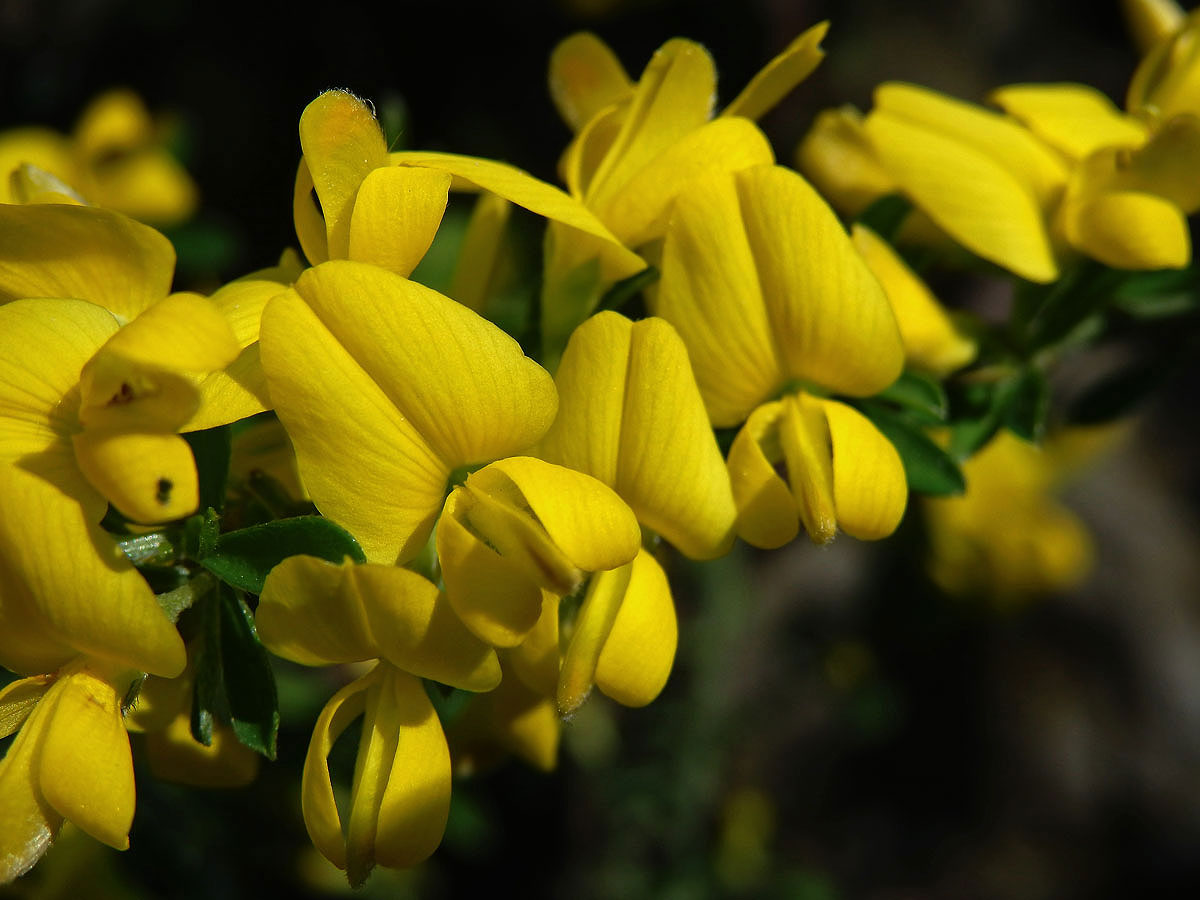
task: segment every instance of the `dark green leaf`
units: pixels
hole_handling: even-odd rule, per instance
[[[660,276],[659,270],[653,266],[649,266],[635,274],[615,283],[602,297],[596,311],[607,310],[618,310],[645,288],[659,280]]]
[[[231,453],[231,430],[228,425],[181,435],[191,448],[195,459],[199,481],[199,509],[211,507],[220,513],[224,505]]]
[[[269,758],[274,759],[279,718],[274,679],[266,653],[258,639],[250,611],[232,589],[223,586],[207,595],[195,607],[202,621],[200,638],[193,652],[195,677],[191,725],[193,737],[207,746],[211,745],[213,726],[218,723],[229,725],[240,742]]]
[[[194,560],[202,560],[214,551],[219,533],[220,518],[212,508],[208,508],[204,514],[195,514],[184,521],[182,548],[185,556]]]
[[[897,414],[873,402],[864,402],[861,410],[895,447],[903,462],[910,491],[934,496],[960,494],[965,490],[965,481],[956,463],[946,451],[939,447],[918,427]]]
[[[294,555],[309,555],[339,563],[347,556],[360,563],[365,562],[365,557],[356,540],[347,532],[332,522],[319,516],[306,516],[274,521],[221,535],[216,541],[215,548],[200,559],[201,564],[227,584],[250,593],[259,594],[269,571],[282,560]]]
[[[252,614],[246,604],[233,590],[224,587],[219,591],[220,611],[221,666],[229,724],[241,743],[270,759],[276,756],[276,739],[279,723],[278,704],[274,680],[267,654],[257,636]]]
[[[879,198],[873,202],[857,217],[856,222],[866,226],[886,241],[892,242],[902,223],[912,209],[912,203],[901,194],[890,194]]]
[[[1194,265],[1181,270],[1167,270],[1128,273],[1116,288],[1113,295],[1113,305],[1127,315],[1140,319],[1157,319],[1184,314],[1196,310],[1200,305],[1200,270]]]
[[[1028,368],[997,393],[1002,405],[1003,425],[1025,440],[1036,443],[1040,441],[1043,434],[1049,401],[1049,389],[1044,375],[1036,368]]]
[[[939,382],[929,376],[906,370],[895,383],[883,391],[876,395],[875,399],[884,401],[903,408],[910,419],[920,424],[935,425],[945,422],[948,406],[945,394]]]

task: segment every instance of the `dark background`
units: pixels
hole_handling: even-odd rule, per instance
[[[454,813],[443,849],[416,874],[373,879],[366,895],[451,897],[489,891],[532,897],[998,898],[1193,897],[1200,885],[1200,644],[1193,365],[1155,404],[1127,442],[1068,495],[1097,536],[1099,570],[1081,591],[1012,610],[940,595],[925,579],[918,504],[896,537],[876,546],[841,539],[826,551],[800,543],[773,555],[739,551],[721,563],[673,571],[683,637],[676,670],[664,696],[647,710],[624,711],[595,700],[568,729],[560,772],[545,778],[516,765],[456,785]],[[544,88],[546,58],[558,39],[588,27],[610,42],[635,78],[658,44],[677,34],[704,42],[718,61],[722,104],[798,32],[825,17],[833,21],[822,68],[763,123],[784,163],[818,110],[847,101],[868,108],[874,84],[905,78],[978,101],[999,84],[1025,80],[1085,81],[1120,101],[1136,60],[1115,3],[982,0],[975,2],[684,2],[298,5],[157,0],[0,0],[0,127],[36,122],[67,131],[89,98],[107,87],[126,84],[183,125],[187,161],[204,197],[200,218],[233,238],[219,274],[229,278],[272,262],[293,239],[290,208],[300,111],[325,87],[346,87],[383,105],[401,98],[408,108],[405,145],[503,158],[549,180],[567,137]],[[252,792],[206,792],[163,787],[140,770],[132,851],[87,856],[57,879],[46,871],[17,886],[26,896],[325,896],[339,884],[308,852],[298,814],[298,768],[312,722],[332,687],[286,713],[280,764],[268,766]]]

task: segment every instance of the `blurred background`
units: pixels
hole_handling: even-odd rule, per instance
[[[915,500],[898,535],[876,546],[842,538],[826,549],[801,542],[767,555],[742,547],[722,562],[671,568],[682,628],[677,668],[663,696],[645,710],[623,710],[596,696],[566,729],[559,770],[549,777],[515,762],[458,782],[447,840],[429,863],[412,873],[377,872],[360,897],[454,897],[497,888],[527,897],[619,898],[1056,898],[1197,896],[1200,889],[1200,470],[1195,466],[1197,369],[1193,358],[1109,447],[1063,487],[1063,496],[1093,536],[1095,565],[1081,587],[1013,598],[947,595],[925,573],[930,552],[921,504]],[[799,32],[823,18],[832,20],[823,66],[762,123],[785,163],[818,110],[848,102],[865,109],[879,81],[905,79],[978,101],[994,86],[1019,81],[1082,81],[1120,101],[1137,59],[1116,4],[1063,0],[934,0],[928,3],[632,0],[434,4],[345,2],[319,10],[296,4],[185,0],[0,0],[0,128],[37,123],[68,132],[89,99],[110,86],[130,86],[170,123],[171,144],[201,187],[197,219],[180,230],[182,286],[205,287],[272,263],[295,241],[290,215],[300,112],[323,88],[344,87],[373,100],[403,147],[455,151],[506,160],[550,181],[569,134],[554,112],[545,87],[546,59],[559,38],[589,28],[609,42],[634,77],[660,43],[679,34],[706,44],[718,63],[722,104]],[[167,786],[139,770],[137,814],[127,854],[65,836],[43,866],[5,895],[35,897],[316,897],[349,893],[343,878],[309,848],[299,816],[298,770],[316,714],[333,689],[281,665],[281,756],[245,791],[205,791]],[[958,280],[946,284],[950,302],[985,309],[1005,298]]]

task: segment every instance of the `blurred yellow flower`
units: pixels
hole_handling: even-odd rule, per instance
[[[13,195],[9,176],[22,164],[29,164],[51,174],[75,190],[91,205],[117,211],[148,223],[165,226],[190,218],[197,204],[197,190],[188,174],[163,146],[161,131],[151,118],[140,98],[130,90],[116,89],[97,96],[84,111],[70,137],[39,127],[20,128],[0,133],[0,203],[20,202],[21,198]]]

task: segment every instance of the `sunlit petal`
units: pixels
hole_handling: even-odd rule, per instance
[[[861,113],[850,105],[821,112],[797,149],[796,162],[799,169],[840,212],[849,215],[857,215],[876,199],[899,190],[896,182],[882,166],[864,129]]]
[[[776,466],[783,461],[783,451],[779,438],[779,420],[783,413],[783,404],[778,401],[760,406],[749,417],[730,448],[727,464],[738,513],[737,529],[740,537],[754,546],[766,549],[781,547],[795,538],[799,530],[800,521],[798,508],[786,481],[776,472]]]
[[[561,41],[551,53],[549,67],[549,84],[551,96],[559,113],[572,130],[577,132],[600,110],[632,93],[633,85],[620,62],[606,44],[590,32],[579,32]]]
[[[824,56],[824,52],[819,45],[828,30],[829,22],[821,22],[805,31],[755,75],[750,82],[722,113],[723,116],[742,116],[755,121],[771,109],[816,68]]]
[[[90,301],[129,321],[170,292],[176,255],[170,242],[158,232],[116,212],[92,207],[41,204],[30,206],[0,206],[0,301],[36,297],[72,298]]]
[[[55,690],[60,695],[45,733],[40,750],[39,783],[43,796],[59,813],[96,839],[116,849],[126,849],[134,812],[135,794],[133,766],[128,737],[121,719],[119,694],[113,685],[86,669],[62,677]]]
[[[192,453],[186,442],[176,434],[144,434],[85,430],[72,437],[79,467],[96,490],[125,515],[135,522],[148,523],[178,519],[195,511],[199,501],[197,471]]]
[[[862,414],[845,404],[823,399],[821,403],[827,420],[832,448],[834,488],[838,525],[847,535],[865,540],[885,538],[894,531],[903,516],[907,501],[907,482],[902,462],[894,447]]]
[[[1133,269],[1183,268],[1191,259],[1191,243],[1186,219],[1179,207],[1167,200],[1151,194],[1131,191],[1101,192],[1072,206],[1065,218],[1065,231],[1072,244],[1090,256],[1114,268]]]
[[[387,148],[383,135],[371,109],[363,101],[346,91],[332,90],[322,94],[306,107],[300,118],[300,139],[303,152],[325,222],[329,256],[336,259],[347,258],[350,241],[351,217],[360,185],[369,172],[387,164]]]
[[[377,265],[407,278],[431,245],[445,212],[451,180],[449,173],[432,169],[404,167],[382,167],[367,174],[358,190],[351,218],[348,258]]]
[[[1134,117],[1122,113],[1102,92],[1083,84],[1029,84],[1003,87],[991,93],[991,100],[1028,127],[1040,138],[1070,157],[1078,159],[1098,149],[1113,146],[1137,147],[1147,139],[1147,127]]]
[[[615,619],[600,654],[595,671],[595,682],[603,693],[625,706],[638,707],[646,705],[656,698],[665,686],[673,664],[678,638],[678,628],[674,605],[666,575],[652,555],[643,549],[633,563],[631,577]]]
[[[713,557],[728,548],[736,515],[725,466],[715,442],[683,344],[669,324],[653,317],[634,324],[615,313],[604,311],[575,331],[556,376],[560,397],[560,414],[538,450],[545,459],[589,474],[612,487],[628,503],[642,523],[661,534],[693,558]]]

